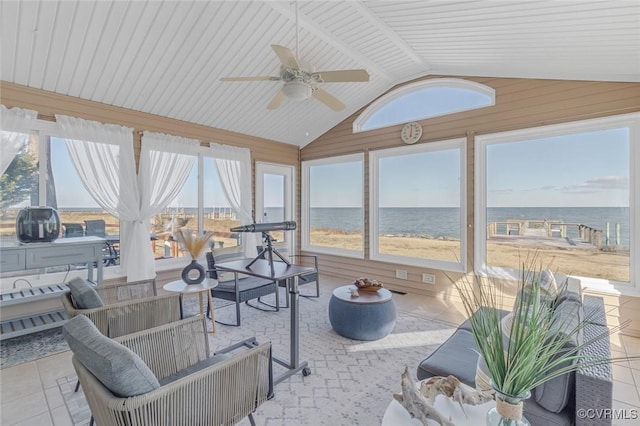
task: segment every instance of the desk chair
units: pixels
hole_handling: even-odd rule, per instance
[[[299,294],[300,297],[317,298],[320,296],[319,284],[318,265],[317,255],[289,255],[292,264],[302,265],[302,262],[311,263],[316,270],[307,274],[300,275],[298,284],[301,286],[305,284],[314,283],[316,288],[315,295],[311,294]],[[288,280],[280,280],[277,286],[286,288],[285,301],[285,308],[289,308],[289,298],[287,297],[288,291]],[[287,248],[282,248],[277,251],[286,256],[287,252]],[[257,245],[256,248],[258,253],[262,253],[263,247],[262,245]],[[274,255],[274,261],[281,261],[278,257]],[[265,259],[265,252],[260,257],[261,259]]]
[[[270,311],[279,311],[279,293],[276,281],[251,276],[239,277],[237,286],[234,278],[227,280],[220,280],[215,264],[215,259],[212,252],[207,252],[206,255],[208,267],[207,277],[219,280],[219,284],[211,290],[212,297],[235,302],[236,312],[236,324],[226,323],[220,321],[216,319],[216,322],[226,325],[236,326],[240,326],[241,322],[240,315],[240,303],[245,302],[245,304],[256,309],[267,311],[269,309],[263,309],[257,306],[247,303],[251,300],[255,299],[275,293],[276,300],[275,309]],[[238,258],[238,254],[219,255],[219,260],[225,260],[230,257]]]

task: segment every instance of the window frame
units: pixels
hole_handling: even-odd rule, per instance
[[[474,258],[475,272],[478,276],[515,278],[515,271],[487,265],[486,243],[487,197],[487,146],[495,144],[506,143],[592,131],[616,129],[623,127],[629,127],[629,174],[629,209],[630,253],[629,257],[630,279],[629,283],[589,277],[575,276],[581,281],[583,288],[587,287],[591,290],[620,295],[640,296],[640,201],[640,132],[640,113],[626,114],[564,123],[476,136],[475,141],[475,224]]]
[[[403,120],[365,129],[362,128],[368,121],[371,117],[390,102],[419,90],[437,87],[449,87],[470,90],[490,97],[490,101],[489,105],[475,106],[461,109],[451,112],[438,113],[410,119],[410,121],[417,121],[447,115],[455,114],[466,111],[494,106],[496,101],[495,96],[495,89],[486,85],[473,81],[455,78],[433,78],[405,85],[398,88],[382,96],[370,104],[354,121],[352,127],[353,134],[388,127],[408,122]]]
[[[365,158],[364,152],[304,161],[301,164],[302,183],[301,188],[301,250],[306,251],[352,258],[364,259],[365,239],[365,229],[366,229],[364,217],[365,205],[365,190],[364,186],[366,177]],[[361,250],[352,250],[335,248],[323,246],[315,246],[310,244],[310,168],[315,166],[341,164],[341,163],[360,161],[362,164],[362,177],[361,198],[363,214],[362,225]]]
[[[391,148],[373,151],[369,151],[369,258],[372,260],[397,264],[456,272],[466,272],[467,264],[466,260],[467,256],[467,162],[466,146],[467,142],[466,138],[457,138],[416,145]],[[379,159],[393,156],[426,153],[453,149],[458,149],[460,153],[460,205],[460,261],[456,262],[434,259],[384,254],[379,253],[378,231],[379,223],[379,217],[378,213],[379,207]]]

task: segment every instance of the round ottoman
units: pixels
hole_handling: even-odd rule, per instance
[[[391,292],[386,289],[382,289],[377,292],[368,292],[360,290],[358,297],[352,297],[350,290],[357,288],[353,285],[335,288],[329,303],[329,318],[332,327],[339,335],[356,340],[375,340],[385,337],[393,330],[396,320],[396,311]]]

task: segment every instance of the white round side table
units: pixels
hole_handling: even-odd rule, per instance
[[[435,400],[434,407],[440,411],[445,416],[450,417],[453,423],[458,426],[476,426],[479,424],[485,424],[486,415],[489,410],[495,406],[495,402],[491,401],[477,406],[464,405],[464,413],[459,404],[452,399],[442,395],[438,395]],[[420,421],[412,417],[400,403],[393,398],[385,411],[381,426],[423,426]],[[429,419],[427,424],[436,426],[439,424]]]
[[[164,291],[181,293],[181,299],[186,294],[193,294],[197,293],[199,297],[200,314],[204,314],[203,301],[202,293],[207,292],[207,299],[210,309],[210,317],[212,325],[212,333],[215,333],[214,308],[210,290],[218,285],[218,281],[210,278],[206,278],[201,284],[188,284],[181,280],[177,280],[166,283],[163,287]],[[181,307],[182,305],[182,299],[181,301]]]

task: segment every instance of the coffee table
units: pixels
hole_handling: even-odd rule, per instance
[[[356,288],[355,284],[336,288],[333,293],[329,303],[329,317],[332,327],[339,335],[356,340],[375,340],[383,338],[393,330],[396,320],[396,308],[390,291],[384,288],[377,291],[369,291],[359,290],[359,297],[352,296],[352,290]]]
[[[181,280],[177,280],[169,282],[163,286],[163,290],[170,292],[177,292],[181,294],[181,310],[183,305],[183,296],[186,294],[198,294],[199,298],[199,302],[200,314],[204,314],[203,301],[202,293],[207,292],[207,299],[210,309],[210,317],[212,325],[212,333],[215,333],[214,309],[210,290],[218,285],[218,281],[210,278],[206,278],[201,284],[188,284]],[[181,318],[183,316],[181,312]]]

